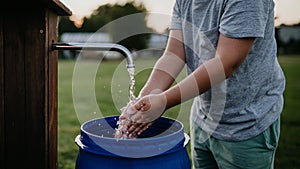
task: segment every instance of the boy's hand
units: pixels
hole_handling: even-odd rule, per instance
[[[143,97],[139,99],[134,102],[130,102],[122,112],[122,113],[119,118],[119,120],[124,122],[122,125],[122,132],[126,134],[128,138],[135,138],[148,128],[157,119],[163,114],[166,108],[166,103],[167,103],[165,95],[162,93],[158,94],[151,94]]]
[[[141,98],[136,102],[132,106],[130,109],[134,109],[135,113],[131,116],[131,121],[129,125],[128,124],[128,129],[129,135],[137,136],[141,134],[144,131],[151,125],[152,125],[154,121],[160,117],[164,112],[166,107],[166,100],[165,95],[161,93],[162,94],[152,94],[145,96]]]
[[[115,134],[115,138],[133,138],[137,137],[131,134],[130,136],[128,130],[131,125],[131,117],[134,116],[132,115],[138,111],[133,107],[134,102],[129,102],[126,106],[121,109],[122,112],[117,123],[117,126]]]
[[[127,107],[124,107],[121,109],[122,113],[119,118],[121,120],[126,120],[130,121],[132,116],[134,115],[132,114],[134,114],[139,110],[136,110],[134,106],[133,106],[135,102],[130,102],[125,106]]]
[[[137,123],[147,123],[152,122],[160,117],[164,112],[166,108],[166,105],[167,101],[165,95],[162,93],[158,94],[150,94],[145,96],[141,98],[132,105],[134,108],[137,112],[134,113],[131,118],[131,121]]]

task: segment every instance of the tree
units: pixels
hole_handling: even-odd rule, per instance
[[[59,21],[58,30],[59,34],[62,34],[64,32],[77,32],[79,31],[77,27],[75,26],[74,22],[70,20],[68,16],[61,16],[59,17]]]
[[[100,6],[99,8],[95,10],[91,16],[87,18],[87,17],[84,18],[82,26],[80,29],[83,32],[96,32],[97,30],[105,25],[110,22],[109,15],[108,17],[108,12],[112,6],[110,5],[103,5],[105,6]]]
[[[147,48],[148,41],[150,37],[150,33],[136,34],[136,32],[154,32],[149,28],[148,28],[145,20],[147,9],[141,4],[137,4],[133,2],[128,2],[124,5],[116,4],[113,5],[109,4],[98,7],[92,14],[90,17],[85,17],[82,24],[81,28],[77,28],[69,25],[73,22],[63,17],[60,24],[60,32],[60,33],[67,32],[95,32],[99,30],[109,33],[113,41],[114,42],[124,46],[131,50],[138,50]],[[65,28],[61,28],[61,27],[68,26]],[[131,15],[135,13],[137,15]],[[131,17],[125,17],[127,16],[133,16]],[[131,34],[132,36],[127,37]]]
[[[99,21],[101,17],[105,22],[103,23],[109,24],[106,28],[112,38],[114,42],[118,43],[126,47],[131,50],[146,49],[148,41],[150,37],[150,34],[140,34],[136,35],[137,32],[151,32],[150,28],[147,27],[145,19],[147,10],[142,4],[138,5],[133,2],[129,2],[121,6],[120,4],[100,6],[88,20]],[[129,35],[133,35],[134,36],[126,37]],[[135,13],[137,15],[131,15]],[[127,16],[130,17],[123,18]],[[103,26],[105,25],[100,25]]]

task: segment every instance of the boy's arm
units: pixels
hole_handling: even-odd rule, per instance
[[[170,87],[176,78],[183,68],[185,64],[185,55],[182,35],[182,31],[180,30],[171,30],[169,36],[168,42],[164,53],[161,58],[157,61],[154,67],[148,80],[140,92],[139,97],[141,97],[147,95],[151,93],[160,93],[164,91]]]
[[[215,84],[219,83],[229,77],[235,72],[245,59],[251,48],[254,42],[255,38],[244,38],[238,39],[234,38],[230,38],[220,34],[218,43],[216,51],[216,57],[206,62],[195,70],[195,71],[179,83],[163,93],[166,98],[166,109],[167,109],[181,103],[193,98],[197,96],[211,88]]]
[[[132,121],[137,123],[134,123],[134,125],[130,125],[129,132],[132,133],[140,133],[146,129],[148,124],[161,116],[165,110],[172,107],[184,102],[195,97],[208,90],[213,86],[221,82],[232,75],[235,72],[245,59],[249,52],[252,47],[255,38],[244,38],[238,39],[226,37],[220,34],[216,52],[216,57],[209,60],[197,68],[194,72],[189,75],[184,79],[175,85],[165,91],[158,94],[150,94],[143,97],[136,102],[133,106],[136,112],[131,118]],[[139,125],[143,122],[146,127]]]
[[[175,85],[163,92],[158,94],[151,94],[141,98],[134,106],[137,112],[132,118],[140,123],[148,122],[158,118],[167,109],[177,105],[195,97],[198,96],[208,90],[213,86],[221,82],[232,75],[238,68],[242,63],[246,57],[252,47],[255,38],[243,38],[239,39],[226,37],[220,34],[215,57],[207,61],[196,69],[194,72],[189,75],[184,79]]]

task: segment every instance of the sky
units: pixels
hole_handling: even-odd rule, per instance
[[[175,0],[133,0],[136,2],[142,2],[146,7],[150,13],[150,16],[148,16],[148,26],[153,28],[160,32],[164,31],[169,25],[170,21],[170,17],[166,17],[158,18],[158,15],[151,15],[151,13],[156,13],[163,14],[163,16],[170,16],[172,12],[172,8]],[[72,11],[71,19],[78,23],[80,23],[83,17],[87,17],[92,14],[92,12],[100,6],[109,3],[113,4],[117,2],[120,3],[125,3],[129,0],[61,0],[62,3]],[[300,22],[300,0],[275,0],[275,14],[278,18],[276,21],[276,26],[283,24],[289,25],[294,24]]]

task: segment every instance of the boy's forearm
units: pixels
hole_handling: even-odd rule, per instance
[[[170,108],[184,102],[197,96],[211,88],[211,84],[208,71],[207,70],[205,65],[201,65],[200,67],[187,77],[176,85],[165,91],[164,94],[167,100],[167,102],[166,109]],[[213,58],[212,60],[208,61],[209,62],[215,62]]]
[[[153,93],[152,94],[156,93],[157,94],[162,92],[166,90],[174,80],[164,72],[160,70],[155,70],[154,68],[151,74],[151,75],[148,80],[144,86],[141,90],[139,94],[139,98],[140,97]]]
[[[164,91],[170,87],[178,75],[181,71],[185,64],[183,61],[176,56],[169,54],[165,53],[158,61],[155,65],[148,80],[145,85],[140,92],[139,97],[147,95],[151,93],[160,93]]]

